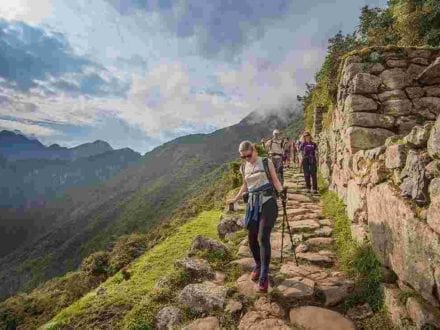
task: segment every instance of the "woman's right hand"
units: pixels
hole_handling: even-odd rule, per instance
[[[227,202],[228,206],[230,204],[232,204],[236,203],[236,199],[229,199]]]

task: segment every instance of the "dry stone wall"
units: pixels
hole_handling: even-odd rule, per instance
[[[424,311],[439,311],[440,301],[440,51],[427,49],[399,49],[389,50],[371,50],[346,57],[341,70],[336,107],[328,112],[330,127],[324,127],[319,135],[320,163],[321,171],[333,190],[346,202],[348,215],[352,221],[352,234],[360,243],[368,238],[383,265],[396,273],[400,287],[412,290],[423,299]]]

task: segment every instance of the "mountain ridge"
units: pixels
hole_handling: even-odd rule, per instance
[[[50,223],[57,225],[43,234],[26,247],[18,249],[1,259],[1,264],[10,266],[0,276],[0,296],[5,297],[16,292],[20,288],[30,289],[45,279],[62,274],[78,265],[82,257],[111,244],[112,238],[135,231],[146,231],[170,216],[173,210],[181,204],[191,185],[196,179],[228,161],[236,159],[238,142],[246,139],[255,141],[270,134],[273,128],[284,128],[289,124],[279,116],[273,115],[258,123],[251,124],[247,121],[207,134],[199,134],[177,138],[157,147],[142,157],[137,164],[119,173],[113,178],[92,189],[78,189],[70,194],[63,200],[48,206],[46,210],[42,210],[38,221],[46,224],[50,218]],[[31,270],[23,271],[19,265],[26,265],[26,260],[36,260],[47,261],[47,255],[51,260],[41,268],[38,276],[32,276]],[[300,113],[293,116],[299,119]]]

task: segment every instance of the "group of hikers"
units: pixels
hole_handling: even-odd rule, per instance
[[[242,197],[246,205],[245,225],[248,230],[248,240],[250,249],[255,262],[255,266],[250,276],[253,282],[257,282],[256,291],[262,293],[267,293],[269,285],[269,267],[271,256],[271,249],[270,236],[278,215],[278,205],[276,201],[277,196],[285,203],[287,196],[287,188],[283,187],[284,179],[284,167],[297,166],[303,170],[307,192],[317,193],[317,175],[318,157],[317,144],[313,142],[310,133],[302,132],[299,141],[283,138],[279,130],[275,129],[272,138],[268,140],[264,139],[260,140],[269,157],[260,157],[257,152],[257,146],[251,142],[246,140],[240,143],[238,150],[243,161],[240,171],[243,178],[243,184],[235,197],[227,202],[234,205]]]

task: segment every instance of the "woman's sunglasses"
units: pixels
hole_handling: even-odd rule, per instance
[[[249,154],[240,156],[241,159],[245,159],[250,158],[252,157],[252,153]]]

